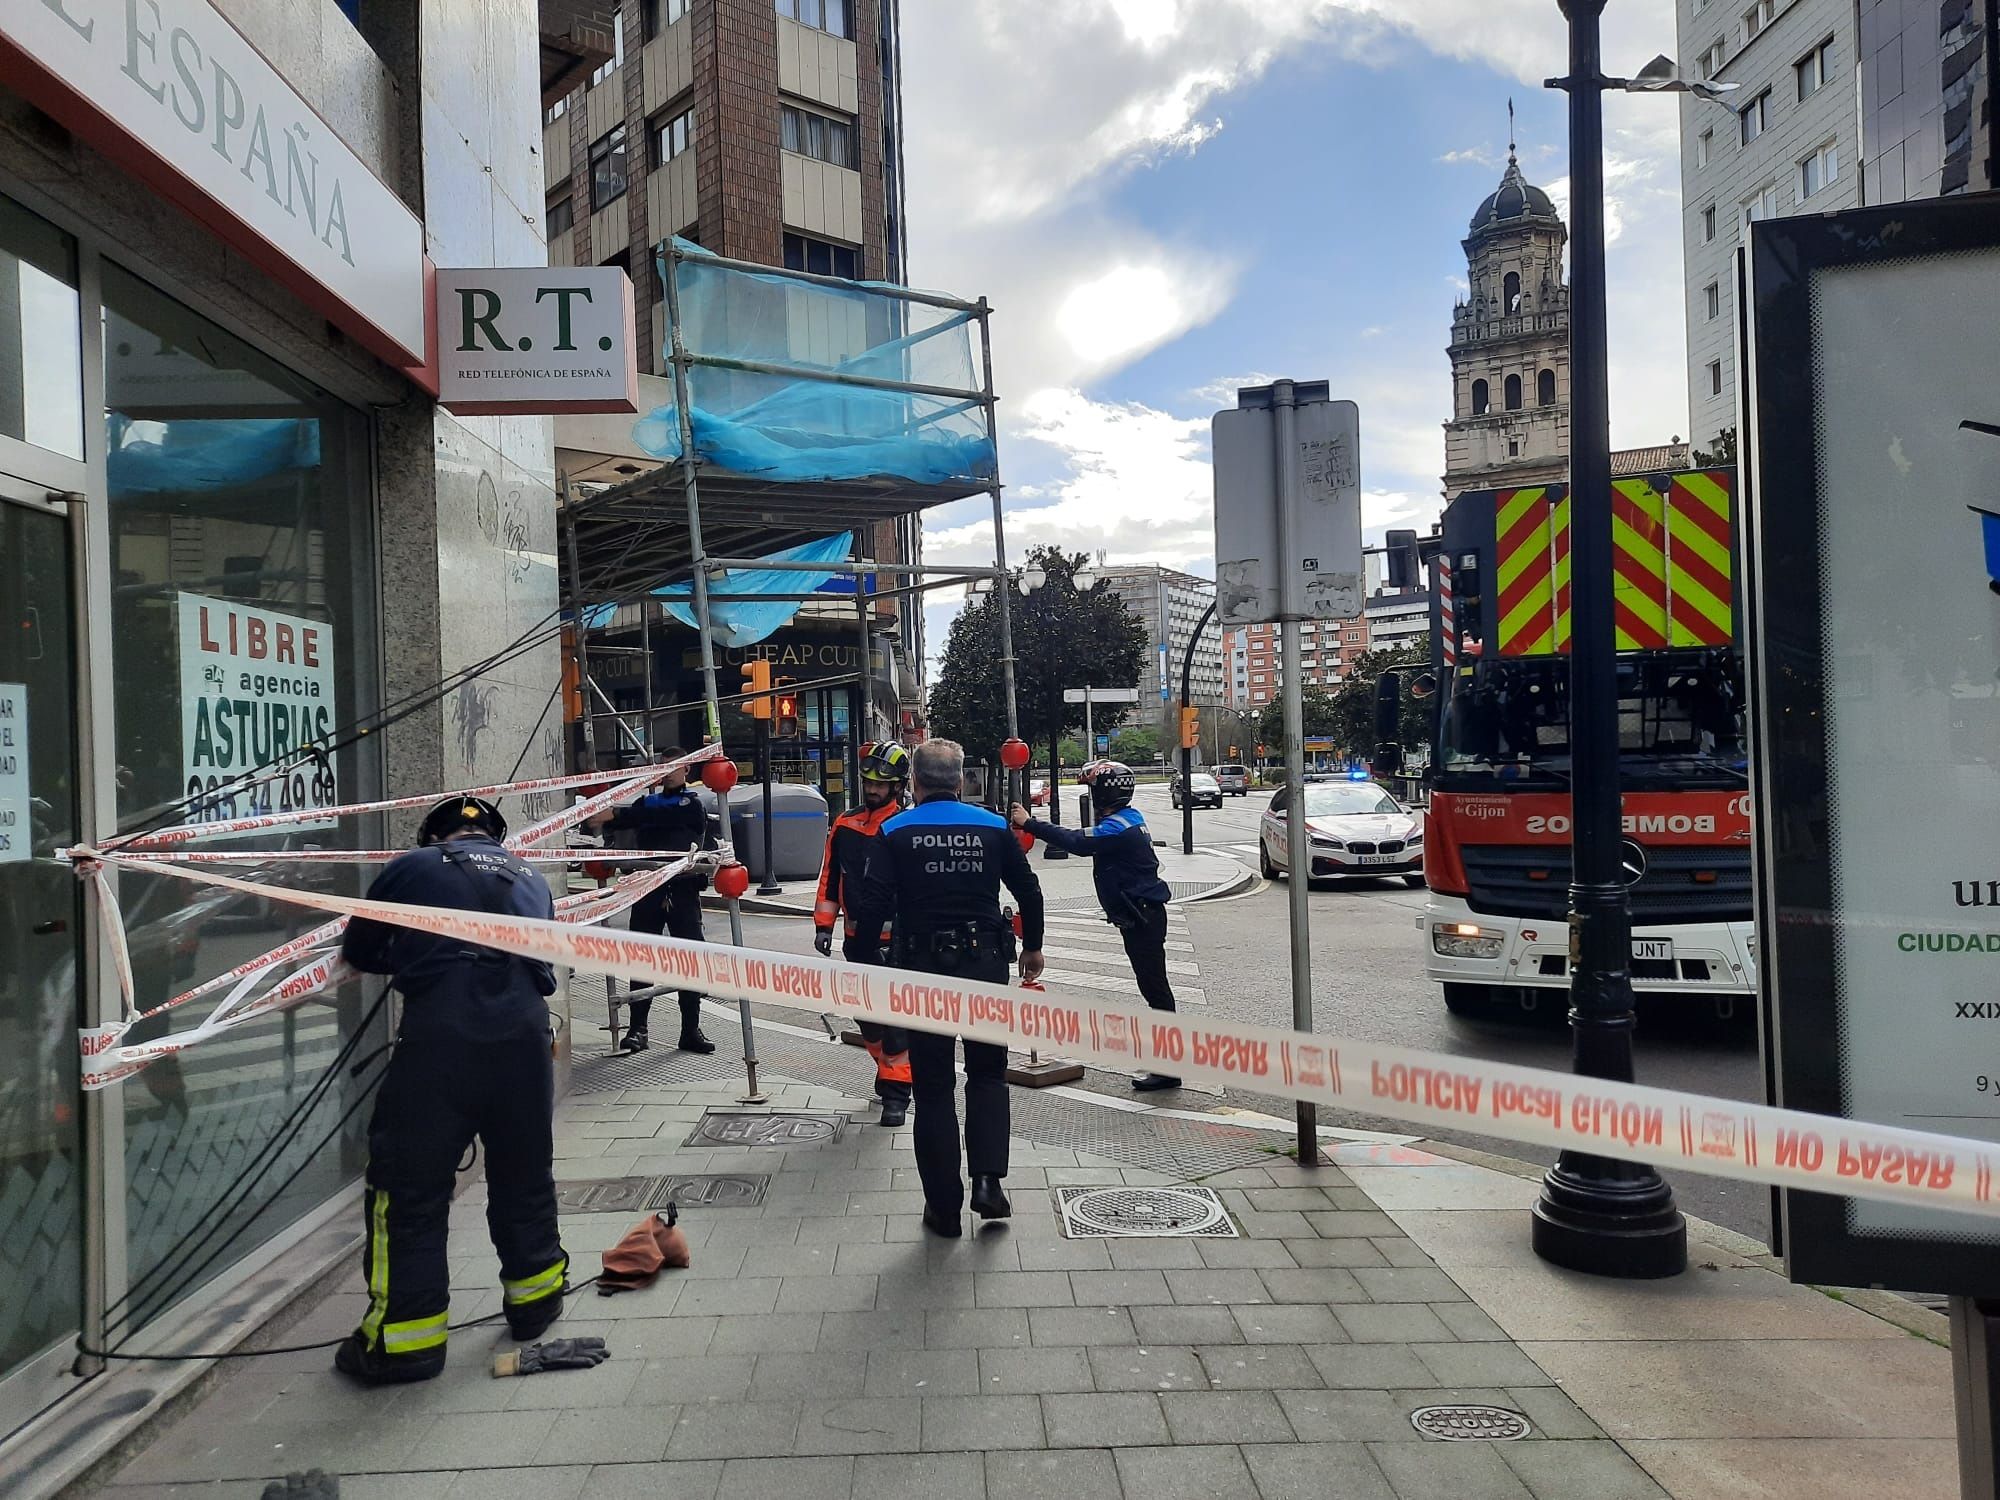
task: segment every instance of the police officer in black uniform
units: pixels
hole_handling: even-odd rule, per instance
[[[1103,759],[1084,767],[1079,776],[1088,788],[1094,814],[1099,820],[1091,830],[1070,830],[1036,819],[1018,803],[1011,809],[1010,822],[1035,837],[1075,855],[1092,859],[1094,888],[1107,920],[1119,930],[1140,991],[1150,1008],[1171,1012],[1176,1008],[1165,959],[1166,907],[1172,892],[1161,877],[1152,839],[1141,812],[1132,805],[1137,780],[1129,765]],[[1180,1078],[1148,1071],[1133,1082],[1135,1091],[1152,1091],[1179,1088]]]
[[[366,1177],[364,1270],[370,1302],[359,1327],[336,1350],[336,1368],[368,1384],[429,1379],[444,1369],[448,1307],[447,1224],[456,1171],[475,1136],[484,1149],[489,1234],[498,1253],[508,1329],[521,1342],[535,1340],[561,1315],[568,1258],[559,1241],[552,1161],[553,1065],[548,997],[556,985],[546,963],[359,917],[347,926],[341,956],[358,971],[388,975],[403,999],[397,1044],[372,1110]],[[395,858],[369,888],[369,899],[539,919],[554,916],[552,895],[544,879],[502,847],[507,824],[496,806],[478,797],[451,797],[433,807],[421,826],[418,847]]]
[[[709,814],[698,794],[689,787],[685,768],[668,772],[660,786],[618,811],[590,820],[589,826],[615,833],[630,833],[634,849],[678,854],[717,847]],[[705,941],[700,897],[708,884],[707,874],[693,873],[679,877],[639,900],[630,917],[630,930],[655,934],[668,933],[682,940]],[[683,990],[679,995],[681,1022],[678,1048],[707,1055],[717,1049],[699,1028],[701,992]],[[651,999],[631,1001],[628,1030],[621,1044],[622,1050],[634,1053],[648,1049]],[[662,761],[678,760],[685,752],[672,747],[659,754]]]
[[[893,925],[895,965],[907,969],[1005,984],[1011,975],[1016,935],[1000,910],[999,891],[1003,883],[1020,907],[1021,976],[1033,980],[1043,971],[1043,898],[1019,841],[998,814],[959,801],[964,775],[964,750],[952,740],[933,740],[917,746],[911,756],[916,806],[888,820],[872,843],[861,885],[852,907],[858,962],[877,962],[884,925]],[[965,1187],[960,1175],[953,1037],[914,1029],[910,1034],[917,1164],[926,1200],[923,1225],[943,1237],[961,1236]],[[1008,1164],[1009,1111],[1005,1046],[966,1040],[965,1158],[971,1177],[971,1208],[983,1219],[1008,1217],[1012,1208],[1001,1186]]]

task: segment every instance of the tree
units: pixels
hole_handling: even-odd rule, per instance
[[[1088,563],[1087,555],[1038,546],[1029,550],[1025,567],[1043,569],[1045,583],[1024,597],[1017,590],[1012,597],[1019,733],[1029,744],[1045,747],[1052,734],[1071,734],[1083,729],[1084,705],[1061,702],[1062,690],[1085,685],[1128,686],[1137,684],[1147,648],[1146,627],[1101,580],[1079,593],[1073,575]],[[990,592],[971,600],[953,622],[929,706],[933,734],[962,742],[971,761],[993,760],[1007,734],[997,598]]]
[[[1309,739],[1330,737],[1336,734],[1338,722],[1332,695],[1316,684],[1306,683],[1302,689],[1302,721],[1305,737]],[[1273,759],[1282,760],[1285,740],[1282,698],[1275,698],[1262,709],[1257,722],[1258,742],[1269,747]]]
[[[1733,466],[1737,461],[1737,436],[1735,427],[1720,429],[1711,441],[1711,447],[1706,451],[1696,450],[1693,456],[1696,464],[1702,467],[1722,467]]]
[[[1148,726],[1133,726],[1117,730],[1111,737],[1110,748],[1111,758],[1132,765],[1148,765],[1160,760],[1160,744],[1158,731]]]
[[[1375,708],[1377,685],[1384,670],[1391,667],[1424,668],[1430,664],[1429,636],[1425,634],[1394,647],[1362,652],[1334,697],[1335,729],[1331,732],[1349,759],[1372,757],[1376,743]],[[1416,699],[1409,690],[1416,672],[1403,673],[1399,720],[1399,739],[1406,752],[1430,742],[1435,699]]]

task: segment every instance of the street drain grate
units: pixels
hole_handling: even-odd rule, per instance
[[[787,1147],[829,1144],[838,1141],[848,1121],[844,1115],[785,1112],[708,1110],[685,1141],[685,1146],[764,1147]]]
[[[682,1207],[722,1208],[755,1206],[762,1202],[769,1182],[768,1174],[684,1174],[668,1176],[640,1176],[564,1181],[557,1182],[558,1206],[572,1213],[637,1212],[665,1208],[669,1203]]]
[[[1530,1435],[1532,1429],[1526,1418],[1517,1412],[1498,1407],[1470,1404],[1451,1404],[1417,1408],[1411,1415],[1411,1424],[1424,1437],[1446,1441],[1507,1441],[1523,1439]]]
[[[1056,1189],[1065,1238],[1196,1237],[1237,1237],[1238,1232],[1216,1193],[1211,1189],[1183,1186],[1149,1187],[1105,1187],[1073,1186]]]
[[[629,1176],[619,1178],[557,1181],[556,1194],[559,1207],[572,1213],[629,1212],[641,1211],[653,1206],[652,1199],[661,1182],[659,1177]]]

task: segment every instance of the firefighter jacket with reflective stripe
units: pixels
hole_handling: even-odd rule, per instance
[[[1074,831],[1037,820],[1030,820],[1026,829],[1036,837],[1076,855],[1092,859],[1095,891],[1109,921],[1122,929],[1141,921],[1140,903],[1166,903],[1172,895],[1159,873],[1159,862],[1143,817],[1137,809],[1129,806],[1107,815],[1091,831]]]
[[[844,908],[851,914],[845,929],[850,936],[855,930],[851,915],[864,873],[869,849],[885,824],[902,810],[893,800],[878,809],[855,808],[839,816],[830,827],[813,913],[816,929],[831,931]]]

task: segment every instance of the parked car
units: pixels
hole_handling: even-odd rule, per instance
[[[1047,777],[1036,777],[1029,780],[1028,805],[1032,808],[1039,808],[1046,804],[1049,793],[1049,783]]]
[[[1210,768],[1212,775],[1225,794],[1241,797],[1247,796],[1251,779],[1248,768],[1240,764],[1218,764]]]
[[[1304,822],[1310,843],[1307,879],[1366,878],[1400,875],[1411,887],[1423,886],[1423,826],[1420,818],[1373,781],[1344,779],[1336,781],[1310,781],[1300,789]],[[1287,816],[1293,791],[1285,787],[1275,793],[1259,824],[1259,867],[1266,879],[1296,873],[1297,866],[1287,853]]]
[[[1193,807],[1212,807],[1220,810],[1223,802],[1223,790],[1216,777],[1197,770],[1188,777],[1189,788],[1184,791],[1180,777],[1176,776],[1172,784],[1171,797],[1173,807],[1179,809],[1185,801]]]

